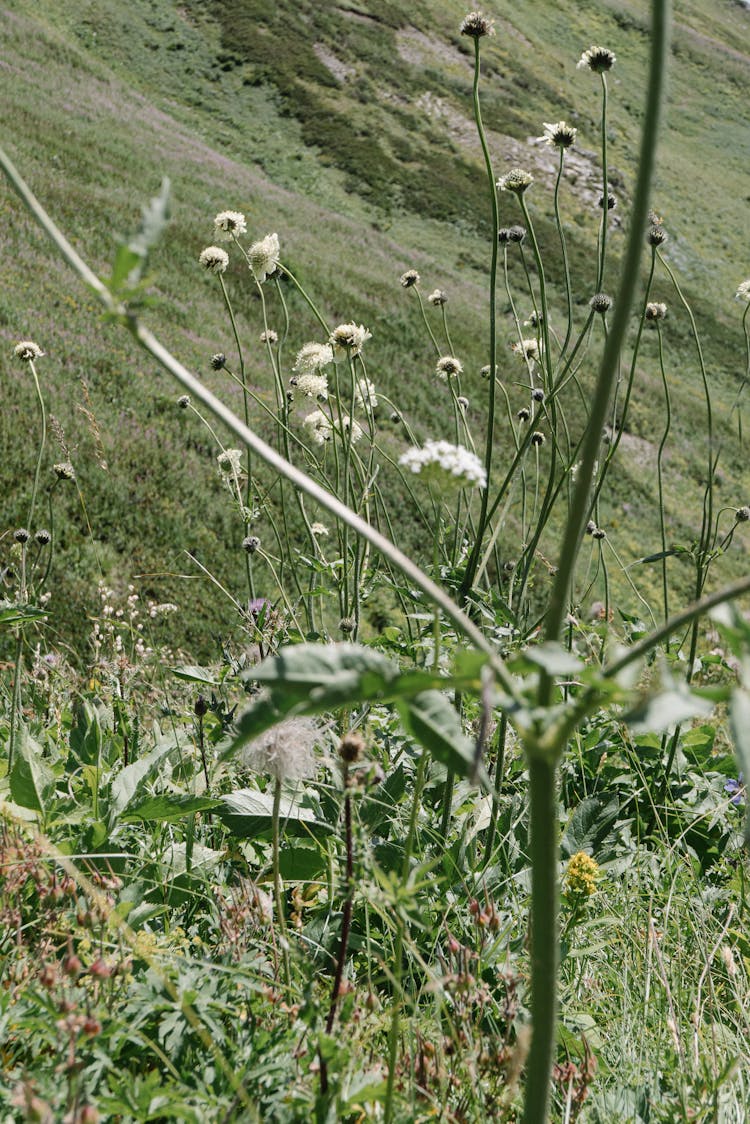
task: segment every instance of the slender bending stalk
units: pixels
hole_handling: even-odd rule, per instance
[[[670,0],[654,0],[652,23],[652,48],[638,176],[626,251],[613,320],[600,367],[573,500],[560,549],[558,568],[545,622],[545,636],[548,641],[559,640],[567,611],[570,586],[582,537],[601,434],[639,276],[642,236],[647,218],[668,55]],[[531,804],[532,902],[532,1006],[533,1032],[528,1064],[523,1124],[545,1124],[548,1110],[552,1056],[555,1038],[558,947],[558,928],[556,764],[564,749],[566,730],[558,732],[553,746],[544,749],[530,738],[526,747],[529,760]],[[550,706],[554,684],[549,674],[541,675],[538,699],[539,706]]]
[[[272,814],[272,829],[273,873],[274,895],[279,936],[282,949],[282,955],[284,966],[285,981],[287,988],[291,988],[291,975],[289,953],[280,869],[280,808],[282,783],[280,778],[276,777],[274,781],[274,794]]]
[[[597,276],[596,291],[600,292],[603,286],[606,258],[606,248],[609,213],[608,199],[609,195],[607,149],[607,82],[605,73],[601,73],[602,93],[601,128],[603,189],[602,204],[602,215],[599,240],[599,258]]]
[[[657,320],[658,343],[660,370],[665,398],[665,428],[658,448],[657,459],[657,477],[659,501],[661,538],[662,544],[662,580],[664,621],[669,619],[669,605],[667,572],[665,510],[663,488],[663,468],[662,461],[664,448],[671,428],[671,399],[664,365],[663,344],[660,322]]]

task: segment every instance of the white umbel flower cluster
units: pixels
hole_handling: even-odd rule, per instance
[[[214,219],[214,227],[216,236],[221,240],[228,241],[232,241],[234,237],[246,234],[247,228],[245,217],[243,213],[235,211],[226,210],[217,214]]]
[[[453,445],[444,440],[426,442],[422,448],[413,447],[405,452],[399,459],[399,464],[415,474],[419,474],[429,481],[442,487],[451,484],[461,487],[476,486],[483,489],[486,485],[486,473],[481,461],[474,453],[462,446]]]
[[[257,280],[262,282],[275,271],[279,264],[280,252],[280,245],[277,233],[268,234],[264,239],[252,244],[248,252],[248,258],[250,266]]]
[[[310,439],[317,444],[322,445],[331,439],[333,432],[332,425],[329,417],[322,410],[315,410],[304,418],[303,425],[307,432]]]
[[[316,372],[333,362],[333,351],[330,344],[320,344],[313,342],[304,344],[297,355],[293,368],[296,373],[303,374]]]

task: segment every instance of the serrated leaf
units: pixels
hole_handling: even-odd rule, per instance
[[[404,729],[439,761],[458,775],[465,777],[472,772],[474,760],[474,745],[463,732],[459,717],[454,707],[445,695],[435,690],[423,692],[412,699],[398,699],[396,704]]]
[[[42,756],[41,747],[28,733],[24,726],[20,726],[16,740],[13,763],[9,778],[9,788],[12,801],[22,807],[43,813],[45,808],[45,799],[54,784],[54,775]]]
[[[222,796],[217,814],[233,834],[245,838],[252,838],[271,830],[273,822],[273,794],[251,789],[244,789]],[[319,834],[329,834],[334,830],[332,826],[316,818],[312,809],[282,795],[279,810],[280,830],[284,834],[306,837]]]
[[[593,796],[582,801],[575,809],[571,815],[561,842],[561,850],[564,857],[568,858],[581,851],[589,853],[595,851],[606,837],[619,811],[619,801],[614,800],[605,805],[604,801]]]

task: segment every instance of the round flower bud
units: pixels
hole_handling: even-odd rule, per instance
[[[533,431],[531,438],[531,444],[535,446],[540,446],[544,444],[546,439],[543,433],[539,431]]]
[[[420,275],[416,270],[411,269],[404,272],[399,279],[400,285],[405,288],[413,287],[419,284],[420,280]]]
[[[534,181],[532,175],[519,167],[514,167],[505,175],[499,178],[497,182],[497,187],[501,190],[510,192],[519,196],[523,195],[528,188]]]
[[[242,544],[244,550],[249,554],[254,554],[260,546],[260,539],[256,536],[248,536],[243,539]]]
[[[191,405],[191,400],[189,395],[182,395],[177,399],[177,404],[180,409],[186,409]]]
[[[545,393],[543,389],[539,388],[533,388],[531,395],[533,401],[541,403],[545,400]]]
[[[348,617],[340,619],[339,626],[339,630],[346,635],[352,634],[356,629],[356,622],[354,618]]]
[[[742,506],[737,509],[735,513],[735,518],[737,522],[744,522],[750,520],[750,507],[746,506]]]
[[[14,533],[14,538],[17,543],[22,544],[26,544],[29,540],[31,536],[28,530],[24,528],[18,528]]]
[[[213,370],[219,370],[225,367],[226,361],[226,356],[222,353],[215,353],[211,359],[211,366]]]
[[[51,533],[46,529],[42,528],[37,530],[34,537],[36,542],[39,546],[47,546],[51,541]]]
[[[589,302],[591,309],[596,313],[605,314],[612,307],[612,300],[610,296],[602,292],[594,294]]]

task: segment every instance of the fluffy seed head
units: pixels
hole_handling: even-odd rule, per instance
[[[14,350],[14,354],[23,361],[30,362],[37,358],[41,357],[45,354],[36,342],[29,340],[24,340],[15,345]]]
[[[279,780],[297,780],[312,776],[316,766],[314,749],[320,738],[320,730],[314,719],[295,717],[281,722],[256,739],[252,740],[239,754],[241,764],[256,772],[269,774]]]
[[[459,376],[464,371],[461,363],[455,356],[443,356],[438,359],[436,366],[436,374],[441,380],[446,381],[450,378]]]
[[[564,149],[573,145],[577,134],[577,129],[569,125],[564,121],[560,121],[555,123],[543,123],[544,129],[543,137],[538,138],[548,145]]]
[[[463,19],[460,25],[460,33],[465,36],[471,37],[477,39],[487,36],[491,36],[495,34],[494,21],[490,18],[486,17],[480,10],[475,10],[468,13]]]
[[[217,236],[221,239],[226,241],[230,241],[235,237],[245,234],[247,230],[245,216],[240,212],[227,210],[217,214],[214,219],[214,229]]]
[[[611,70],[616,61],[616,57],[613,52],[606,48],[594,45],[584,51],[577,65],[577,69],[588,69],[593,72],[601,74]]]
[[[248,252],[249,265],[258,281],[262,282],[275,271],[279,264],[280,245],[277,233],[272,233],[252,245]]]
[[[508,191],[519,196],[523,194],[533,182],[533,176],[526,171],[518,167],[514,167],[505,175],[499,178],[497,182],[497,187],[501,190]]]
[[[407,288],[413,287],[419,284],[420,280],[420,275],[416,270],[412,269],[406,271],[400,276],[399,281],[402,287]]]
[[[216,246],[209,246],[204,249],[199,256],[199,263],[209,272],[215,274],[223,274],[226,270],[229,263],[229,256],[224,250]]]

